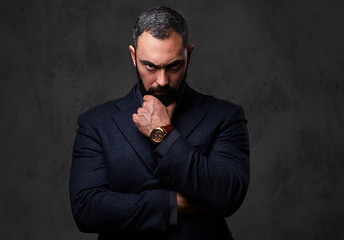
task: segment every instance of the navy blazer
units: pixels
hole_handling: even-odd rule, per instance
[[[231,234],[225,219],[236,211],[243,202],[249,183],[249,143],[244,112],[240,106],[201,94],[187,86],[182,99],[173,116],[173,125],[180,135],[172,144],[158,163],[150,140],[138,131],[132,120],[132,116],[140,105],[135,95],[135,87],[127,96],[98,106],[79,116],[79,124],[73,150],[73,158],[70,179],[70,196],[73,215],[79,229],[84,232],[99,232],[99,239],[133,239],[145,237],[149,239],[231,239]],[[207,208],[207,212],[191,215],[178,214],[178,226],[168,225],[170,203],[169,191],[176,191]]]

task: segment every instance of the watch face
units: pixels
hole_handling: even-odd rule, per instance
[[[162,141],[165,135],[164,131],[160,128],[158,128],[154,129],[151,133],[151,136],[150,137],[153,142],[158,143]]]

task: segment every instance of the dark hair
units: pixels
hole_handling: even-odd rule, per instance
[[[184,18],[177,12],[171,8],[159,6],[160,7],[154,7],[143,12],[137,19],[134,26],[133,33],[133,43],[135,48],[137,47],[138,39],[143,32],[147,31],[155,38],[160,39],[164,39],[168,38],[173,31],[179,34],[182,38],[184,47],[187,47],[189,45],[188,36],[188,29],[187,24]]]

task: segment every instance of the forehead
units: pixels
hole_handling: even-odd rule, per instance
[[[141,60],[148,60],[153,62],[157,64],[164,63],[175,60],[180,59],[184,59],[186,56],[186,49],[183,45],[183,41],[181,36],[177,32],[172,32],[167,39],[158,39],[153,37],[149,32],[146,31],[139,36],[136,51],[137,57]]]

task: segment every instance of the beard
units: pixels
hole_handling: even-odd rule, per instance
[[[150,87],[147,92],[144,86],[142,79],[140,75],[137,67],[136,66],[136,71],[138,80],[139,88],[142,95],[143,96],[147,95],[151,95],[157,98],[165,107],[169,106],[172,102],[176,102],[181,94],[182,84],[184,84],[186,80],[187,72],[187,68],[178,89],[174,88],[176,87],[171,87],[168,85],[162,87],[158,85],[157,87]]]

